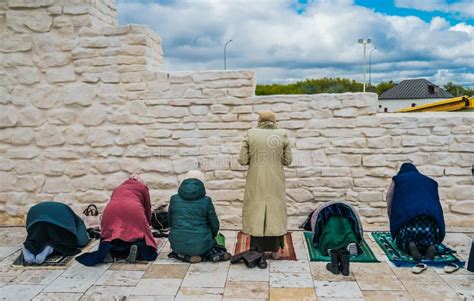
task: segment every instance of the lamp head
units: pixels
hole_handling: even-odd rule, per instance
[[[367,44],[370,44],[371,43],[371,39],[367,39]]]
[[[358,43],[362,44],[363,43],[363,39],[358,39]]]

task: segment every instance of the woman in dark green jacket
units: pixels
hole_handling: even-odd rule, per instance
[[[175,257],[184,261],[195,263],[202,261],[215,261],[230,260],[230,255],[224,247],[216,244],[215,238],[219,230],[219,221],[210,197],[206,196],[206,192],[203,181],[205,177],[200,171],[190,171],[178,189],[178,194],[172,196],[170,201],[169,212],[169,218],[170,232],[169,239],[172,251],[169,257]]]

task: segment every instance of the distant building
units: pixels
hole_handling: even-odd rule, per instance
[[[448,99],[453,97],[453,95],[425,79],[407,79],[409,80],[404,80],[394,87],[382,93],[379,97],[379,112],[393,112],[399,109],[426,104],[443,99]]]

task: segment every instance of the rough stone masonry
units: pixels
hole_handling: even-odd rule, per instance
[[[288,129],[295,162],[286,170],[288,206],[291,227],[295,228],[311,210],[328,200],[341,199],[354,203],[366,224],[378,225],[387,223],[385,193],[393,176],[402,162],[409,160],[416,164],[422,172],[437,180],[447,223],[452,226],[473,226],[474,208],[474,181],[470,171],[474,160],[474,113],[377,114],[377,95],[358,93],[255,97],[255,74],[250,71],[169,72],[161,71],[163,57],[160,38],[147,27],[138,25],[118,26],[114,0],[0,0],[0,225],[22,225],[29,207],[41,201],[52,200],[68,203],[79,212],[88,203],[97,203],[102,206],[108,201],[112,190],[131,172],[140,172],[149,184],[154,204],[167,202],[177,188],[180,178],[190,169],[200,168],[206,173],[208,193],[213,199],[224,227],[239,228],[246,170],[236,162],[241,140],[248,129],[256,125],[257,112],[270,109],[277,113],[280,127]]]

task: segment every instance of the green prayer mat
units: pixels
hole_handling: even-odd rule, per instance
[[[312,241],[312,232],[306,230],[304,233],[306,243],[308,248],[310,259],[311,261],[315,261],[330,262],[330,256],[324,256],[318,249],[313,246]],[[367,244],[365,240],[362,240],[361,249],[362,253],[356,256],[351,256],[350,261],[353,262],[365,262],[363,263],[379,262],[370,248]]]
[[[401,250],[397,247],[395,242],[392,238],[390,232],[372,232],[372,236],[380,247],[381,247],[385,254],[392,263],[398,267],[411,267],[415,265],[416,261],[408,254]],[[442,267],[448,264],[453,263],[459,266],[459,267],[463,267],[465,263],[458,258],[454,255],[455,251],[444,245],[440,244],[437,249],[437,255],[434,260],[422,260],[421,262],[431,266],[438,266]]]

